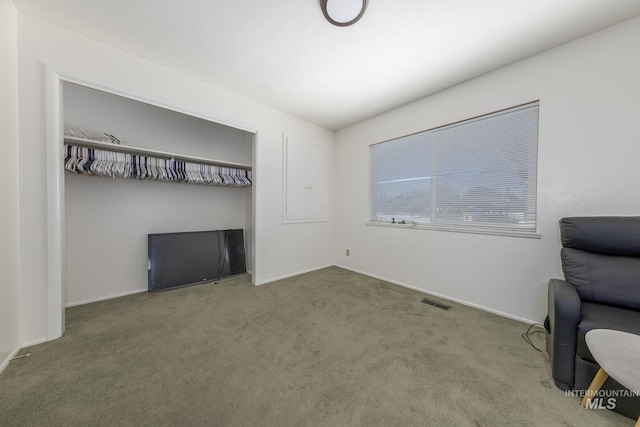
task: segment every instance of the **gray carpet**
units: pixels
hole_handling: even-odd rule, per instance
[[[552,384],[546,355],[533,349],[520,337],[528,325],[453,303],[450,312],[421,303],[423,294],[338,268],[329,268],[258,287],[252,286],[247,274],[225,279],[220,284],[202,285],[155,293],[143,293],[67,309],[67,328],[63,338],[20,350],[31,356],[13,360],[0,376],[0,426],[17,426],[421,426],[633,426],[635,421],[606,410],[580,409],[578,397],[567,397]],[[543,347],[543,334],[535,334],[537,346]]]

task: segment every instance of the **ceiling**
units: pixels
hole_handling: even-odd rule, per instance
[[[633,17],[640,15],[640,0],[371,0],[363,18],[351,27],[336,27],[325,21],[317,0],[13,0],[19,10],[42,18],[170,68],[330,129],[336,130],[539,52]]]

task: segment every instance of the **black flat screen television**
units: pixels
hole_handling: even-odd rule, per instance
[[[223,230],[164,233],[148,234],[148,290],[153,291],[216,281],[223,277],[246,272],[243,229],[237,229]]]

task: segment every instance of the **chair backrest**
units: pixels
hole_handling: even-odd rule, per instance
[[[561,252],[562,266],[566,280],[576,288],[582,301],[593,302],[640,310],[640,217],[609,217],[579,217],[561,218],[560,223],[561,240],[563,247]]]

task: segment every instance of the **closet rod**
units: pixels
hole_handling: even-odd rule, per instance
[[[111,151],[128,153],[132,154],[169,159],[174,159],[187,162],[205,164],[216,166],[227,167],[246,170],[250,171],[253,168],[249,165],[222,161],[200,157],[173,153],[141,148],[98,141],[65,135],[64,140],[65,144],[75,145],[89,148],[93,148]]]

